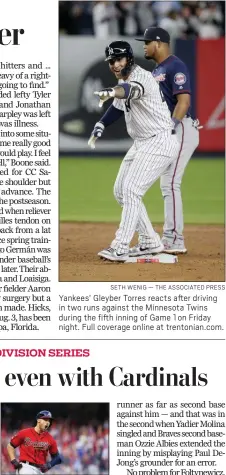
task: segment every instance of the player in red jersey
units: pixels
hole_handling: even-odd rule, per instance
[[[56,465],[61,463],[62,461],[60,454],[59,454],[56,442],[48,432],[53,420],[52,415],[49,411],[44,410],[38,413],[36,417],[36,425],[33,427],[21,430],[11,439],[7,447],[8,452],[11,463],[16,470],[16,474],[21,475],[25,474],[28,475],[39,475],[46,472]],[[15,456],[15,449],[19,446],[20,453],[18,462]],[[46,460],[49,453],[51,457],[51,462]]]

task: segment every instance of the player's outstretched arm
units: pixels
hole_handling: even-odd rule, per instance
[[[99,107],[102,107],[105,101],[109,100],[110,98],[125,99],[129,98],[130,99],[138,99],[143,95],[144,91],[143,85],[139,83],[134,81],[133,84],[124,82],[123,84],[118,85],[113,88],[107,88],[100,91],[95,91],[94,94],[95,95],[99,96],[100,100],[99,103]]]

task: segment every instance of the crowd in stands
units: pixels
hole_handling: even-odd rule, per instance
[[[135,1],[131,1],[60,1],[59,22],[60,32],[69,35],[95,35],[96,37],[105,39],[111,36],[131,36],[143,34],[144,30],[149,26],[159,26],[167,30],[173,38],[190,39],[194,39],[198,37],[212,39],[224,36],[225,32],[225,1]]]
[[[57,443],[59,451],[63,456],[63,464],[56,466],[51,469],[51,475],[57,474],[78,475],[109,475],[108,462],[108,423],[107,421],[94,427],[92,424],[77,427],[71,420],[58,419],[51,427],[51,433]],[[9,461],[6,448],[9,441],[14,434],[8,429],[8,425],[3,422],[1,436],[1,451],[2,455],[1,466],[1,475],[12,475],[15,471]],[[20,429],[32,426],[32,423],[25,422]]]

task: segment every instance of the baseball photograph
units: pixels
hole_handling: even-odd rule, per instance
[[[154,282],[207,281],[219,282],[225,280],[224,229],[224,190],[225,124],[224,120],[225,34],[225,3],[218,1],[125,1],[59,1],[59,176],[60,218],[59,280],[66,282],[114,282],[143,281]]]
[[[1,475],[8,475],[14,474],[21,475],[40,475],[44,473],[59,475],[63,474],[74,475],[109,475],[109,403],[1,403]]]

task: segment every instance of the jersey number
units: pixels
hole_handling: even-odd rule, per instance
[[[163,93],[159,85],[160,94],[162,99],[162,102],[165,102],[165,98]]]

